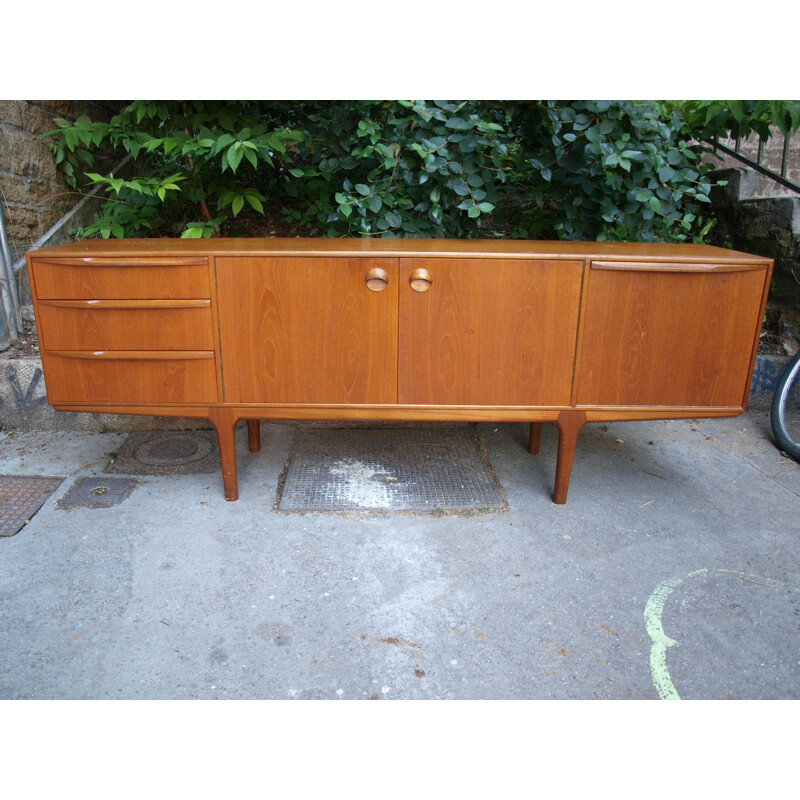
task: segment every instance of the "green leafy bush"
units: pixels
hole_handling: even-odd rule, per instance
[[[452,237],[475,236],[481,234],[481,218],[494,211],[510,163],[508,150],[510,138],[498,120],[505,120],[501,110],[476,102],[371,101],[329,104],[312,104],[305,110],[304,129],[306,134],[294,154],[295,166],[288,172],[294,179],[286,182],[285,191],[290,203],[286,216],[312,231],[331,236],[354,235]]]
[[[616,101],[579,101],[566,103],[551,101],[536,110],[540,117],[519,136],[523,147],[522,182],[527,186],[526,199],[533,209],[522,223],[532,223],[534,234],[548,224],[559,238],[593,240],[680,241],[703,238],[714,221],[707,217],[711,183],[708,176],[714,165],[700,161],[701,147],[687,137],[680,112],[654,102]]]
[[[302,134],[283,128],[271,129],[257,103],[237,101],[189,101],[177,102],[135,101],[108,123],[94,122],[83,116],[73,124],[57,118],[53,156],[72,186],[79,182],[79,171],[93,165],[93,152],[100,150],[125,151],[136,160],[135,174],[128,179],[85,172],[91,183],[102,186],[109,196],[91,225],[79,232],[82,236],[124,237],[145,235],[159,228],[188,237],[210,236],[227,221],[236,216],[247,206],[262,214],[265,197],[261,189],[276,169],[276,162],[286,156],[287,148],[301,139]]]
[[[680,111],[689,130],[693,131],[701,138],[707,141],[715,137],[746,137],[753,133],[757,134],[766,141],[771,137],[773,128],[786,135],[800,128],[800,102],[777,100],[706,100],[704,101],[685,101],[673,104]]]
[[[55,159],[72,185],[101,185],[108,196],[92,224],[78,233],[83,236],[155,236],[263,235],[274,226],[303,235],[352,236],[496,237],[660,241],[702,241],[715,221],[709,202],[714,165],[707,142],[715,136],[755,131],[768,137],[772,129],[795,130],[800,124],[800,104],[787,101],[301,101],[285,102],[243,101],[135,101],[108,123],[96,123],[83,116],[73,124],[59,119],[53,135]],[[105,177],[92,168],[96,152],[127,152],[134,160],[123,175]]]

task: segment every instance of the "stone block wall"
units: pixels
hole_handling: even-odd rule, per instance
[[[109,120],[124,104],[119,101],[28,100],[0,100],[0,193],[3,203],[12,257],[15,261],[81,199],[81,195],[68,188],[52,159],[50,138],[40,135],[57,127],[53,120],[58,117],[73,120],[86,113],[94,120]]]

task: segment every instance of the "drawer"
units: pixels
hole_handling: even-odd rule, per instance
[[[174,352],[99,351],[91,352],[43,353],[43,365],[48,399],[51,404],[71,402],[136,404],[141,403],[177,404],[217,402],[218,398],[214,353],[210,351],[194,351]]]
[[[215,340],[210,300],[157,301],[89,300],[39,300],[37,320],[42,347],[46,350],[213,350]]]
[[[162,260],[130,259],[125,261],[88,259],[31,259],[34,287],[38,299],[140,299],[211,298],[211,289],[207,258]]]

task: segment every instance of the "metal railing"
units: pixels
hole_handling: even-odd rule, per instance
[[[770,178],[778,184],[796,192],[800,193],[800,185],[787,177],[788,170],[791,139],[791,134],[782,134],[784,139],[782,150],[780,171],[765,166],[763,162],[765,147],[765,140],[759,136],[756,160],[741,152],[741,137],[735,137],[733,149],[716,139],[709,142],[716,149],[734,158]]]

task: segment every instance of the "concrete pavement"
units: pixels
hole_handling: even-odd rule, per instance
[[[581,433],[568,504],[551,503],[557,431],[547,425],[540,455],[526,453],[526,425],[480,425],[489,457],[509,503],[508,511],[460,516],[413,514],[289,514],[272,509],[295,429],[289,424],[262,424],[262,453],[248,453],[245,429],[238,430],[240,501],[227,503],[219,474],[145,476],[127,499],[110,509],[59,509],[56,504],[79,476],[99,476],[126,434],[55,430],[0,433],[0,474],[64,476],[64,482],[19,534],[0,540],[0,698],[265,699],[516,699],[799,698],[800,692],[800,465],[780,455],[770,440],[767,411],[757,409],[737,419],[589,425]]]

